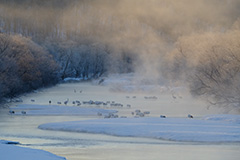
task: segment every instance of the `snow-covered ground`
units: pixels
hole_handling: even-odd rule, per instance
[[[240,142],[240,123],[239,125],[240,115],[218,115],[216,116],[207,117],[203,120],[199,119],[175,118],[125,118],[109,119],[93,120],[70,122],[54,123],[44,124],[39,126],[40,129],[80,132],[93,133],[113,135],[117,136],[140,137],[156,138],[161,139],[181,141],[213,142]],[[231,121],[228,120],[231,119]]]
[[[212,115],[204,116],[203,119],[206,120],[212,121],[227,122],[237,124],[239,124],[240,126],[240,115],[231,115],[223,114],[225,115],[218,114],[220,115]]]
[[[66,160],[65,158],[58,156],[55,155],[51,153],[41,150],[33,149],[24,147],[20,147],[13,144],[17,144],[17,142],[12,142],[8,141],[0,140],[0,159],[3,160]]]

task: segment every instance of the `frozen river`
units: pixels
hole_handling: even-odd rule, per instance
[[[191,159],[200,160],[205,159],[218,160],[238,160],[240,156],[240,143],[234,143],[186,142],[167,141],[158,139],[131,137],[121,137],[98,134],[82,133],[42,130],[38,129],[38,125],[51,122],[74,121],[93,119],[99,119],[99,116],[80,116],[62,115],[54,116],[50,115],[46,116],[42,115],[41,116],[13,115],[8,114],[9,109],[0,109],[0,139],[15,141],[19,141],[22,146],[45,150],[61,156],[65,157],[69,160],[120,160],[124,159],[135,160],[157,160],[161,159],[170,160],[193,160]],[[89,83],[65,83],[54,87],[42,90],[36,93],[29,94],[22,97],[23,101],[21,104],[35,104],[48,105],[50,99],[52,104],[65,101],[69,98],[69,103],[75,100],[86,101],[92,100],[95,101],[112,101],[123,104],[123,107],[107,106],[100,108],[118,110],[118,116],[134,117],[131,113],[137,109],[144,111],[150,111],[150,117],[158,117],[165,114],[168,117],[186,117],[190,112],[194,117],[199,118],[205,115],[222,113],[225,111],[220,108],[207,108],[206,104],[200,101],[193,99],[189,96],[180,92],[143,92],[117,92],[114,87],[93,85]],[[70,106],[76,106],[72,104],[67,104]],[[131,104],[131,108],[126,106]],[[88,107],[95,107],[93,106],[85,106]],[[30,101],[34,99],[34,102]]]

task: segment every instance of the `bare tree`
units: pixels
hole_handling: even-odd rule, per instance
[[[170,77],[176,77],[180,79],[185,81],[189,85],[192,94],[204,97],[209,101],[211,105],[225,106],[226,107],[228,106],[240,108],[240,39],[240,31],[235,30],[224,33],[208,33],[200,35],[196,34],[191,36],[183,37],[179,40],[177,48],[182,48],[180,49],[175,49],[171,54],[172,60],[169,67],[171,71],[170,73]]]
[[[5,35],[1,33],[0,38],[3,45],[1,46],[0,67],[0,85],[1,89],[0,92],[0,96],[13,97],[18,94],[42,87],[56,82],[56,76],[57,66],[51,55],[44,49],[40,46],[35,43],[30,39],[17,35]]]
[[[10,44],[9,36],[5,35],[7,34],[0,33],[0,57],[3,57],[6,52],[6,51],[8,48]]]

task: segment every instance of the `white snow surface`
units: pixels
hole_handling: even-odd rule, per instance
[[[99,113],[103,113],[101,114],[104,115],[111,113],[115,113],[118,111],[114,110],[109,110],[98,108],[90,108],[84,107],[70,106],[52,105],[44,105],[26,104],[19,104],[21,105],[17,105],[17,107],[10,107],[10,110],[15,112],[14,115],[22,115],[22,111],[24,111],[27,113],[23,115],[26,115],[72,115],[91,116],[95,116]]]
[[[240,125],[240,116],[238,115],[229,115],[225,114],[223,115],[212,115],[206,116],[202,119],[214,121],[223,121],[227,122],[236,123]]]
[[[206,120],[209,118],[201,119],[175,118],[126,118],[108,119],[104,119],[81,121],[70,122],[52,123],[44,124],[39,126],[40,129],[51,130],[55,130],[77,132],[82,132],[91,133],[112,135],[117,136],[140,137],[153,138],[169,140],[182,141],[205,142],[240,142],[240,125],[235,121],[231,121],[225,120],[230,118],[233,119],[239,119],[240,117],[239,115],[220,115],[222,116],[216,115],[218,116],[211,116],[214,120]],[[218,117],[222,117],[219,121]]]
[[[22,147],[20,147],[15,145],[9,144],[8,145],[9,141],[0,140],[0,159],[3,160],[67,160],[63,157],[57,156],[49,152],[41,150],[33,149]],[[18,143],[16,142],[9,142],[12,143]]]

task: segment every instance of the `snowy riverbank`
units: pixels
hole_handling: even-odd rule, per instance
[[[57,156],[49,152],[41,150],[27,148],[14,145],[12,144],[19,144],[16,142],[12,142],[8,141],[0,140],[0,159],[3,160],[40,160],[67,160],[63,157]]]

